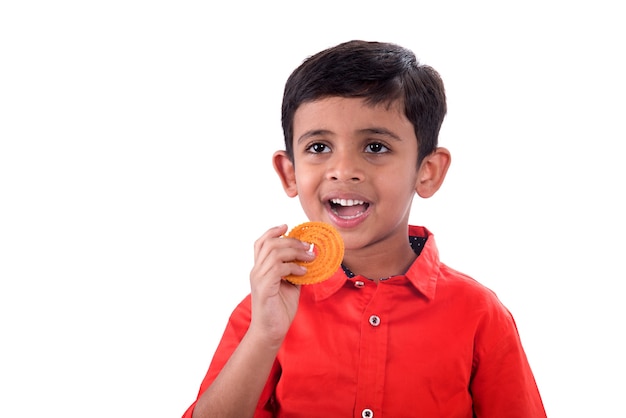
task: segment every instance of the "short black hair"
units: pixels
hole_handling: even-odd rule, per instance
[[[332,96],[351,98],[365,98],[369,104],[391,103],[399,99],[403,105],[406,117],[413,124],[418,143],[418,164],[437,148],[439,131],[447,110],[444,85],[439,73],[429,66],[420,64],[413,52],[396,44],[355,40],[336,45],[309,57],[291,73],[285,85],[282,106],[282,122],[286,151],[289,157],[293,160],[293,123],[295,112],[301,104]]]

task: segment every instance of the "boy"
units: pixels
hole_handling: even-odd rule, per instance
[[[288,78],[283,96],[282,119],[286,149],[273,154],[273,164],[288,197],[298,196],[308,220],[329,222],[340,231],[346,247],[342,267],[329,279],[316,285],[296,286],[282,279],[289,274],[304,274],[305,269],[292,261],[314,259],[307,243],[283,236],[289,228],[285,225],[271,228],[254,243],[255,257],[250,276],[251,292],[234,310],[197,397],[183,417],[427,417],[464,418],[545,417],[543,405],[512,316],[489,289],[440,262],[433,235],[425,228],[407,224],[414,193],[425,199],[433,195],[442,184],[450,162],[450,153],[437,145],[438,133],[447,109],[443,84],[436,70],[418,63],[412,52],[394,44],[352,41],[327,49],[305,60]]]

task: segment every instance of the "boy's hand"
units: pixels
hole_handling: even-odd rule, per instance
[[[252,317],[249,332],[258,333],[257,338],[263,338],[268,344],[280,346],[289,328],[297,310],[300,287],[292,284],[282,278],[291,274],[301,275],[307,272],[305,268],[293,262],[294,260],[309,261],[315,258],[315,254],[309,251],[309,244],[292,238],[282,236],[287,232],[287,226],[283,225],[270,229],[255,242],[254,249],[254,265],[250,274],[252,302]]]

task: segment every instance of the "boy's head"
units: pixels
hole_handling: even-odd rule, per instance
[[[282,123],[287,154],[293,161],[293,124],[295,112],[301,104],[332,96],[351,98],[364,98],[369,103],[373,105],[398,101],[402,103],[406,117],[413,124],[418,143],[418,165],[437,148],[439,131],[447,110],[444,86],[439,74],[431,67],[420,64],[413,53],[409,50],[394,44],[354,40],[338,45],[320,52],[306,59],[289,77],[285,86],[282,108]]]

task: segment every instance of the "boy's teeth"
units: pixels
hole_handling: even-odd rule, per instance
[[[343,206],[348,206],[363,205],[364,203],[363,201],[350,199],[331,199],[332,204],[337,204]]]

